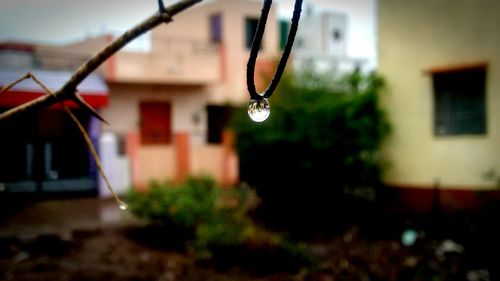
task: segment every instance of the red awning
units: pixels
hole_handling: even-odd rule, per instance
[[[3,87],[18,79],[30,71],[52,91],[56,91],[70,78],[73,73],[68,71],[46,70],[7,69],[0,69],[0,87]],[[0,107],[13,107],[27,102],[46,94],[40,86],[30,79],[26,79],[12,88],[6,93],[0,94]],[[77,88],[78,92],[82,97],[86,101],[92,106],[96,108],[101,108],[107,106],[108,102],[108,94],[109,90],[104,80],[100,75],[92,74],[87,77]]]

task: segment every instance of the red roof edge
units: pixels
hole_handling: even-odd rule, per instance
[[[5,107],[9,108],[17,106],[31,101],[37,98],[46,94],[42,92],[35,92],[13,91],[8,91],[7,93],[3,93],[0,97],[0,107]],[[107,93],[89,94],[79,93],[81,96],[87,103],[96,108],[100,108],[108,106],[109,102]],[[68,106],[73,107],[76,105],[73,102],[69,101],[64,103],[68,105]]]
[[[0,50],[13,50],[17,51],[34,52],[35,48],[33,44],[24,43],[14,42],[1,42],[0,45]]]

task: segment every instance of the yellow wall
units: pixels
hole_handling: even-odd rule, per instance
[[[191,158],[190,160],[191,162],[192,174],[197,175],[210,175],[214,177],[218,182],[222,182],[223,176],[223,166],[224,168],[223,150],[224,148],[220,145],[196,145],[192,147],[192,153],[190,154]]]
[[[385,147],[385,156],[390,162],[390,166],[385,176],[385,182],[395,185],[431,187],[437,180],[445,188],[472,188],[481,189],[493,187],[493,183],[484,179],[483,174],[492,168],[500,173],[500,110],[500,85],[499,73],[500,59],[500,34],[498,30],[500,23],[500,0],[460,0],[418,1],[378,0],[378,22],[379,66],[380,72],[387,80],[387,90],[383,98],[383,104],[393,125],[393,133]],[[450,66],[480,62],[488,62],[486,93],[487,115],[487,134],[476,136],[435,136],[433,130],[433,96],[432,77],[424,72],[434,67]]]
[[[175,86],[171,85],[137,84],[109,83],[110,93],[109,97],[110,101],[110,106],[102,110],[103,117],[109,122],[110,126],[104,126],[102,130],[114,132],[120,135],[124,135],[129,132],[134,132],[139,130],[139,105],[141,101],[159,101],[170,102],[172,105],[172,130],[174,134],[180,132],[190,133],[193,142],[198,143],[204,143],[206,132],[206,112],[205,108],[207,96],[205,87],[197,86]],[[200,118],[198,123],[195,123],[193,119],[196,114]]]
[[[183,84],[204,84],[215,83],[220,80],[220,63],[218,47],[205,41],[191,40],[185,40],[173,38],[164,38],[164,42],[167,46],[165,50],[153,50],[149,53],[127,52],[120,52],[114,57],[115,61],[113,77],[112,81],[120,81],[140,83],[160,83]]]
[[[222,185],[231,185],[237,182],[238,165],[236,153],[232,147],[221,145],[213,145],[191,144],[188,149],[188,175],[209,175]],[[176,150],[179,148],[174,144],[169,145],[138,145],[135,152],[137,157],[136,161],[138,165],[135,165],[134,170],[133,182],[140,187],[147,186],[153,180],[162,181],[178,179],[179,174],[178,165],[178,153],[183,153]]]
[[[152,180],[163,181],[175,179],[177,169],[175,159],[175,150],[173,146],[169,145],[150,145],[146,146],[140,146],[138,153],[139,157],[138,161],[140,162],[139,170],[136,174],[140,175],[138,181],[143,184],[148,184]]]

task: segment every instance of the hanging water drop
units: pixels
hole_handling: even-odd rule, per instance
[[[268,100],[265,98],[259,99],[261,100],[252,99],[249,101],[248,112],[249,115],[252,120],[256,122],[262,122],[264,121],[269,117],[270,113],[270,106]]]
[[[120,202],[119,204],[119,208],[122,210],[126,210],[128,209],[128,205],[124,202]]]

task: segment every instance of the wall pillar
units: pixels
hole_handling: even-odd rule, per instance
[[[141,166],[139,154],[140,142],[140,137],[138,132],[129,132],[126,136],[126,153],[129,158],[131,170],[131,179],[133,187],[139,190],[145,190],[146,186],[140,180]]]
[[[180,182],[186,179],[186,178],[190,173],[190,137],[189,133],[183,132],[179,132],[174,135],[174,143],[176,159],[176,181]]]
[[[234,132],[230,131],[224,131],[223,133],[222,144],[223,148],[222,153],[223,153],[222,160],[222,180],[221,185],[224,187],[228,187],[234,185],[238,182],[239,176],[239,165],[238,158],[237,154],[235,150],[235,136]]]

